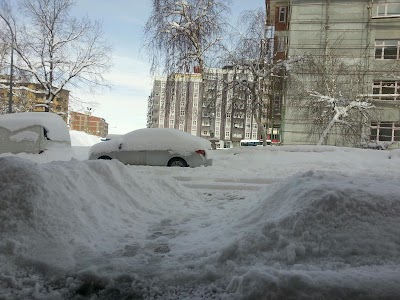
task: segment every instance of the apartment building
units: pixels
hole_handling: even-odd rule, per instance
[[[89,134],[102,137],[106,137],[108,134],[108,123],[102,118],[96,116],[92,116],[90,112],[84,113],[74,112],[70,112],[69,119],[69,129],[79,131],[85,132]]]
[[[13,101],[12,106],[14,112],[23,112],[28,111],[37,112],[41,112],[45,111],[45,101],[46,97],[45,93],[41,92],[43,89],[40,84],[29,82],[19,78],[15,78],[13,85]],[[59,114],[67,123],[68,116],[69,94],[68,90],[63,89],[53,101],[51,106],[52,112]],[[0,112],[4,112],[8,111],[9,87],[9,76],[3,74],[0,78]]]
[[[154,128],[175,128],[216,142],[218,148],[228,148],[239,145],[241,139],[260,139],[255,121],[249,108],[251,99],[249,95],[230,85],[237,76],[242,76],[228,67],[220,69],[207,69],[203,75],[199,73],[174,74],[168,77],[155,77],[152,93],[148,101],[148,112],[147,127]]]
[[[346,78],[342,76],[342,84],[350,86],[355,82],[354,77],[358,76],[360,86],[357,97],[372,102],[374,107],[369,113],[370,117],[367,123],[360,119],[360,131],[355,133],[361,144],[367,139],[372,142],[391,142],[396,148],[400,139],[400,105],[400,0],[326,0],[322,1],[312,0],[266,0],[268,25],[274,27],[273,41],[275,58],[284,59],[288,57],[307,55],[324,59],[328,66],[334,56],[349,65],[357,65],[357,73],[351,74]],[[300,116],[299,111],[307,108],[296,106],[299,93],[290,86],[286,86],[282,104],[282,132],[284,144],[293,144],[316,143],[318,135],[311,136],[309,131],[310,123],[314,121]],[[343,138],[344,131],[335,129],[326,142],[332,145],[347,145]],[[295,69],[291,75],[298,78],[305,75]]]

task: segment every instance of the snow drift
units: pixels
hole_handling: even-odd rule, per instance
[[[200,193],[185,187],[172,176],[178,169],[127,167],[116,161],[63,161],[39,164],[17,157],[0,157],[0,298],[9,299],[21,298],[52,299],[96,297],[103,299],[131,298],[138,299],[314,299],[318,298],[393,299],[400,297],[400,208],[398,176],[354,175],[329,171],[310,171],[300,173],[245,196],[215,199],[210,203],[209,193]],[[182,170],[191,175],[199,170]],[[222,207],[224,203],[229,204],[230,209]]]

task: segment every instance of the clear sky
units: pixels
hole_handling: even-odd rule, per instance
[[[78,0],[73,13],[77,16],[88,15],[91,19],[102,20],[106,39],[113,45],[113,67],[105,76],[111,85],[111,89],[105,90],[99,95],[78,95],[85,100],[99,103],[91,107],[93,115],[104,118],[109,125],[109,133],[126,133],[133,130],[146,127],[147,109],[147,100],[151,92],[153,80],[149,73],[150,69],[148,58],[142,49],[143,37],[143,27],[149,16],[151,9],[151,0]],[[264,6],[265,0],[233,0],[231,8],[234,24],[240,12],[246,10],[252,10]]]

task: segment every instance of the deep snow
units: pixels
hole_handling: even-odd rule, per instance
[[[72,160],[49,153],[45,155],[0,155],[0,299],[267,299],[400,299],[400,187],[399,152],[311,146],[237,148],[213,151],[214,166],[190,169],[123,165],[117,161],[86,161],[87,148],[98,140],[74,137],[72,132]]]

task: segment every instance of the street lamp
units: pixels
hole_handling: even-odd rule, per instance
[[[5,22],[9,28],[11,36],[11,56],[10,69],[9,88],[9,92],[8,109],[8,113],[12,113],[13,95],[13,56],[14,40],[14,36],[12,28],[8,20],[1,15],[0,16]]]

